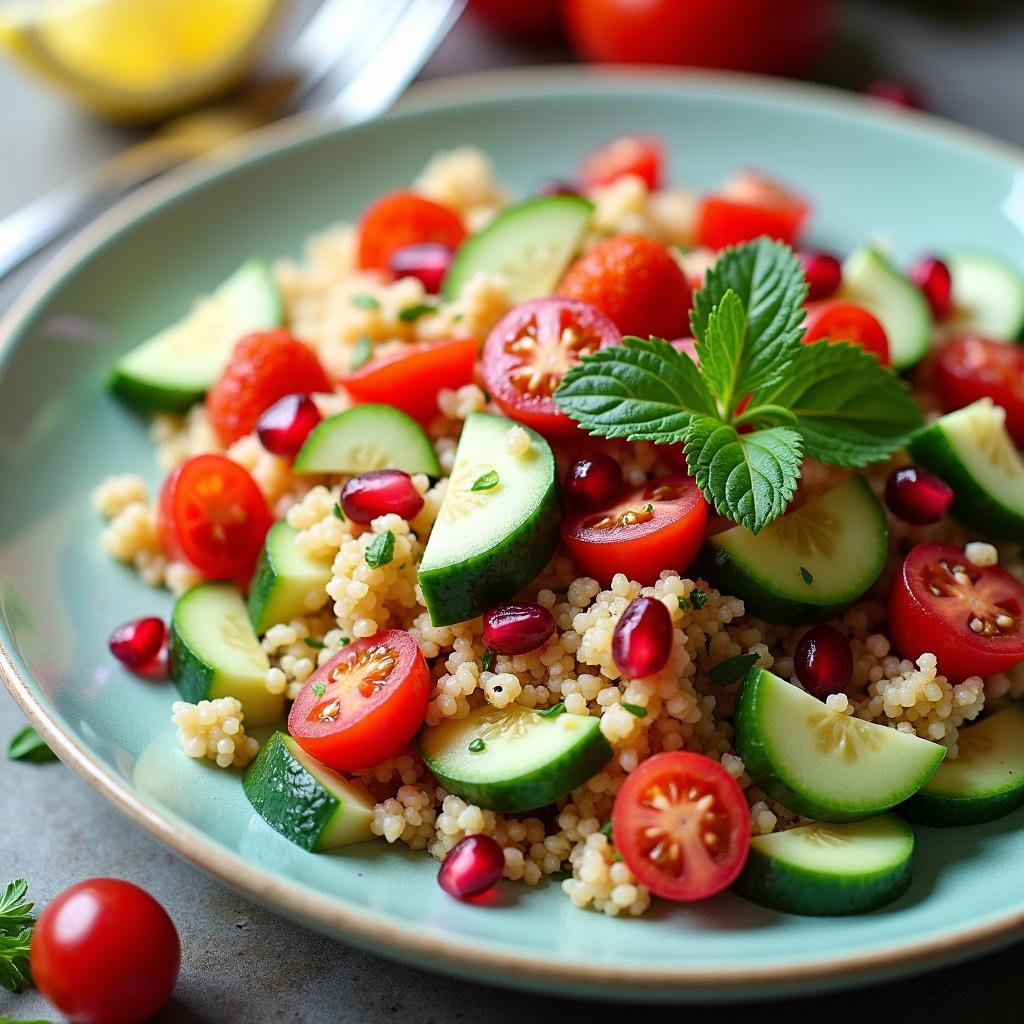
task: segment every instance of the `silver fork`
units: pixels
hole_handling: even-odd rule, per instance
[[[249,90],[234,102],[174,117],[152,136],[127,149],[93,171],[56,188],[0,220],[0,280],[55,238],[75,227],[131,189],[248,131],[300,107],[319,108],[341,123],[358,123],[386,111],[428,60],[462,12],[466,0],[325,0],[293,43],[288,56],[298,73],[283,84],[279,80],[269,88]]]

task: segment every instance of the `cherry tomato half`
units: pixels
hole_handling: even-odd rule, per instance
[[[612,813],[612,833],[615,847],[639,882],[661,897],[681,901],[702,900],[723,891],[738,877],[746,861],[750,844],[750,815],[743,793],[734,778],[717,762],[704,755],[681,751],[659,753],[642,762],[626,779],[617,794]]]
[[[826,338],[832,341],[847,341],[858,345],[877,356],[882,365],[890,365],[890,356],[888,340],[884,327],[877,318],[861,305],[840,300],[826,300],[808,303],[804,342],[809,344]]]
[[[662,185],[664,157],[661,141],[654,137],[623,137],[612,142],[603,148],[588,155],[581,168],[580,176],[582,188],[587,191],[606,186],[627,175],[639,176],[652,191]]]
[[[705,196],[699,204],[697,233],[700,246],[717,249],[751,240],[764,235],[794,246],[810,211],[808,203],[787,188],[756,172],[743,170],[718,192]]]
[[[408,191],[396,191],[380,197],[366,209],[359,223],[359,241],[358,260],[360,269],[389,271],[391,254],[408,245],[429,242],[441,243],[454,250],[465,237],[466,231],[459,217],[446,207]]]
[[[902,656],[915,661],[923,652],[935,653],[939,671],[955,683],[975,674],[984,678],[1009,669],[1024,660],[1024,631],[1021,624],[1024,611],[1024,585],[999,566],[979,567],[970,562],[963,551],[947,544],[925,543],[912,548],[891,586],[889,598],[889,623],[891,636]]]
[[[548,297],[529,301],[512,309],[490,332],[482,350],[482,373],[486,389],[507,415],[524,423],[551,437],[572,437],[578,433],[578,425],[563,413],[552,397],[565,374],[582,356],[621,342],[621,332],[605,314],[585,302],[562,298]]]
[[[173,922],[159,903],[138,886],[118,879],[98,878],[77,883],[53,899],[38,917],[31,944],[30,961],[34,983],[42,995],[72,1024],[133,1024],[149,1019],[169,1000],[180,970],[180,942]]]
[[[361,367],[341,377],[340,382],[356,402],[391,404],[424,423],[439,414],[437,400],[439,391],[444,388],[456,389],[472,382],[478,345],[474,338],[412,344],[394,352],[371,360]]]
[[[247,587],[272,519],[266,500],[252,477],[242,466],[223,455],[203,454],[189,459],[176,468],[166,479],[160,493],[157,510],[157,527],[162,546],[170,557],[191,564],[208,579],[236,580],[243,589]]]
[[[562,539],[570,555],[584,572],[606,585],[618,571],[645,585],[654,584],[663,569],[685,570],[696,555],[704,538],[709,507],[693,479],[681,474],[658,478],[620,494],[614,503],[602,509],[567,513],[562,524]]]
[[[935,361],[935,388],[945,412],[961,408],[985,397],[989,397],[1006,411],[1006,428],[1017,447],[1024,447],[1024,346],[994,341],[974,336],[953,338],[938,350]]]
[[[429,670],[414,637],[402,630],[386,630],[345,647],[310,676],[289,714],[289,732],[306,752],[336,771],[354,771],[373,766],[403,751],[425,719],[431,686]]]

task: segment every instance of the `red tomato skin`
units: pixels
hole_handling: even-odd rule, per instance
[[[881,364],[887,366],[891,363],[888,338],[884,327],[879,320],[864,307],[848,301],[830,299],[807,303],[804,343],[808,344],[827,338],[833,341],[851,341],[877,356]]]
[[[409,191],[395,191],[381,196],[366,208],[358,225],[359,236],[358,261],[360,269],[390,273],[390,258],[395,251],[408,245],[427,242],[437,242],[455,249],[465,239],[466,231],[459,217],[448,208]]]
[[[688,332],[692,289],[686,277],[666,247],[653,239],[637,235],[622,235],[602,241],[572,266],[559,286],[557,294],[591,304],[606,314],[625,336],[672,338]]]
[[[221,443],[226,446],[255,429],[260,415],[275,402],[289,394],[332,391],[332,387],[316,356],[310,348],[296,339],[285,329],[248,334],[238,341],[226,366],[206,397],[207,416]]]
[[[356,403],[380,403],[393,405],[420,422],[427,422],[439,415],[437,400],[441,388],[456,389],[473,382],[478,343],[473,337],[446,341],[410,344],[405,349],[371,360],[357,370],[349,372],[340,378],[340,382]]]
[[[606,146],[588,155],[581,166],[580,177],[581,186],[586,193],[607,186],[622,177],[629,175],[640,177],[651,191],[662,187],[665,159],[661,140],[653,136],[628,136],[614,140]]]
[[[708,898],[728,888],[738,877],[747,860],[750,844],[750,816],[746,800],[737,782],[719,763],[704,755],[685,751],[662,752],[646,759],[626,779],[616,796],[612,814],[612,834],[615,847],[639,882],[660,897],[678,901],[694,901]],[[640,800],[645,788],[660,779],[676,779],[680,792],[685,793],[695,779],[706,785],[729,818],[730,823],[728,852],[723,861],[715,864],[715,877],[676,879],[669,878],[650,861],[641,846],[638,834]]]
[[[385,630],[371,637],[358,640],[339,652],[310,676],[289,714],[289,732],[307,753],[336,771],[349,772],[371,767],[399,754],[413,738],[425,719],[431,686],[429,669],[415,639],[404,630]],[[355,660],[362,652],[381,644],[397,654],[396,663],[382,689],[370,696],[364,696],[351,687],[343,696],[341,712],[333,722],[314,722],[309,718],[315,708],[330,698],[330,691],[320,697],[313,693],[313,685],[329,683],[333,672],[340,665]]]
[[[653,585],[664,569],[685,570],[696,556],[704,539],[708,514],[708,505],[693,479],[682,474],[654,479],[642,487],[632,488],[619,495],[611,507],[640,509],[650,500],[655,509],[651,523],[601,532],[589,528],[587,524],[599,520],[610,508],[569,511],[563,519],[561,529],[562,541],[571,557],[586,574],[607,586],[616,573],[621,572],[643,585]],[[650,492],[660,485],[678,486],[684,491],[678,499],[662,502],[650,497]]]
[[[560,27],[559,7],[558,0],[483,0],[469,0],[468,10],[487,22],[498,32],[516,38],[532,38],[556,35]]]
[[[757,202],[732,198],[726,195],[710,194],[699,202],[697,217],[697,235],[700,246],[716,250],[767,236],[792,246],[796,245],[809,212],[808,206],[794,196],[789,202]]]
[[[175,926],[161,905],[140,887],[119,879],[97,878],[80,882],[61,893],[40,913],[31,943],[30,962],[34,982],[39,991],[71,1024],[138,1024],[154,1015],[171,997],[180,969],[180,943]]]
[[[973,567],[962,550],[947,544],[923,543],[913,548],[901,566],[891,586],[888,607],[889,632],[902,657],[915,661],[924,652],[935,653],[939,672],[955,683],[975,675],[986,678],[1014,667],[1024,659],[1024,638],[1021,634],[989,637],[976,635],[968,628],[969,610],[964,604],[956,607],[964,612],[955,626],[931,598],[919,574],[923,567],[941,560]],[[1020,610],[1024,612],[1024,586],[1001,567],[993,566],[983,569],[975,567],[998,591],[1014,596]]]

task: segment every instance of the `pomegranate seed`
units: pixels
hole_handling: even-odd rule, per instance
[[[840,286],[842,274],[840,261],[832,254],[819,251],[801,251],[798,255],[808,286],[808,300],[815,300],[827,298],[834,294]]]
[[[611,500],[621,487],[623,482],[623,474],[619,463],[609,455],[602,453],[595,453],[579,459],[571,466],[565,477],[564,486],[568,500],[574,504],[590,508],[601,506]]]
[[[410,277],[418,279],[423,285],[428,294],[434,295],[440,293],[442,282],[452,261],[453,251],[450,247],[442,243],[432,242],[423,242],[404,246],[396,250],[390,257],[390,269],[395,278]]]
[[[863,90],[865,94],[881,101],[905,108],[923,110],[925,106],[919,93],[911,86],[892,78],[879,78],[868,83]]]
[[[548,609],[534,603],[505,603],[489,609],[484,615],[483,641],[487,648],[497,654],[514,655],[527,653],[543,645],[554,632],[554,620]]]
[[[665,605],[659,600],[645,595],[634,599],[622,614],[614,630],[612,641],[612,654],[614,662],[622,674],[628,678],[641,678],[657,672],[667,663],[671,650],[673,635],[671,617]]]
[[[897,518],[914,525],[926,525],[938,522],[947,514],[955,495],[952,488],[937,476],[926,470],[913,466],[905,466],[893,471],[887,479],[885,489],[885,500],[889,509]]]
[[[505,866],[503,851],[494,839],[484,834],[475,834],[463,838],[450,850],[439,869],[438,881],[443,890],[455,898],[463,899],[479,895],[491,889],[501,877]]]
[[[948,317],[953,307],[951,274],[946,264],[939,258],[930,256],[921,258],[911,270],[909,277],[923,292],[932,310],[935,319],[940,321]]]
[[[120,626],[111,633],[108,643],[109,649],[114,656],[127,667],[133,670],[143,669],[152,664],[161,654],[166,634],[166,626],[162,619],[155,617],[144,617]]]
[[[260,442],[267,451],[286,458],[292,458],[298,453],[310,433],[322,420],[314,400],[307,394],[292,394],[281,398],[262,413],[257,423],[257,432]]]
[[[341,491],[340,502],[343,512],[353,522],[367,524],[382,515],[393,513],[406,520],[412,520],[423,507],[424,502],[408,474],[399,470],[380,470],[368,472],[350,479]]]
[[[797,677],[808,693],[822,700],[831,694],[841,693],[850,682],[853,668],[853,656],[849,642],[843,633],[831,625],[824,624],[813,627],[805,633],[798,644],[793,661]]]
[[[578,191],[575,185],[553,178],[545,178],[538,182],[535,187],[534,191],[537,196],[546,196],[577,195]]]

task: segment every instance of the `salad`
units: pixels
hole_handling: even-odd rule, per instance
[[[313,238],[302,261],[247,260],[181,319],[120,357],[110,383],[115,397],[147,413],[166,479],[153,497],[136,474],[114,475],[96,489],[107,551],[177,597],[169,625],[153,616],[117,628],[110,649],[132,671],[159,675],[164,657],[180,698],[170,711],[185,755],[243,772],[240,783],[272,842],[290,840],[312,855],[376,839],[420,849],[440,861],[439,883],[458,898],[485,892],[502,877],[533,885],[554,878],[576,906],[640,916],[653,899],[701,900],[729,888],[769,908],[806,915],[868,912],[899,897],[910,883],[915,838],[907,821],[952,827],[993,819],[1024,805],[1024,563],[1024,387],[1024,279],[1000,259],[967,251],[927,257],[906,271],[870,240],[841,259],[806,246],[809,200],[765,175],[746,170],[707,195],[669,185],[659,140],[628,138],[587,157],[575,182],[544,181],[530,198],[511,202],[484,155],[470,147],[436,155],[410,188],[378,197],[358,220]]]

